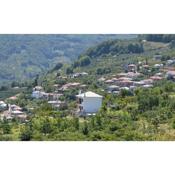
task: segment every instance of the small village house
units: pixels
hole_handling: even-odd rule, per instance
[[[161,60],[162,59],[162,55],[156,54],[158,55],[154,55],[153,59],[156,60]]]
[[[35,86],[33,89],[33,91],[42,91],[43,89],[43,87],[41,86]]]
[[[132,72],[136,72],[137,70],[137,66],[134,64],[129,64],[127,67],[127,71]]]
[[[171,60],[167,60],[166,64],[167,66],[171,66],[175,64],[175,60],[173,59],[169,59]]]
[[[22,108],[16,105],[14,105],[8,104],[8,110],[4,111],[2,115],[1,116],[6,119],[9,120],[13,119],[14,118],[15,118],[21,121],[21,122],[25,122],[27,118],[27,117],[26,113],[22,111]]]
[[[156,64],[155,63],[154,68],[158,69],[163,67],[163,64]]]
[[[106,78],[102,77],[98,79],[98,81],[103,82],[106,80],[104,79]]]
[[[48,105],[49,104],[54,108],[58,109],[62,108],[66,108],[67,106],[67,104],[66,103],[59,100],[55,100],[57,101],[48,101]]]
[[[142,86],[144,88],[150,88],[154,86],[151,84],[147,84]]]
[[[150,66],[146,64],[142,66],[139,68],[146,71],[147,70],[149,70]]]
[[[78,72],[80,73],[75,73],[71,75],[71,78],[75,78],[82,77],[88,75],[88,73],[86,72]]]
[[[152,79],[154,81],[158,81],[164,79],[162,77],[158,76],[154,75],[156,76],[151,76],[150,79]]]
[[[74,83],[68,83],[63,85],[63,86],[58,90],[62,92],[63,91],[69,90],[75,88],[82,86],[81,85],[81,84],[77,82],[72,82]]]
[[[78,94],[79,95],[76,95],[78,103],[78,108],[79,108],[78,110],[80,114],[96,113],[98,112],[102,105],[102,102],[103,96],[102,96],[90,91],[87,92]]]
[[[7,104],[3,101],[0,101],[0,111],[6,109],[7,108]]]
[[[166,78],[169,79],[175,80],[175,71],[168,71],[166,74]]]
[[[113,84],[115,82],[111,79],[107,80],[104,82],[107,84]]]
[[[32,92],[32,97],[37,99],[42,98],[45,94],[45,92],[40,91],[36,90]]]
[[[110,87],[109,85],[107,91],[108,89],[108,93],[112,93],[118,91],[119,91],[119,86],[114,85],[110,85]]]

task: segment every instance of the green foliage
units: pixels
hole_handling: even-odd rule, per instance
[[[72,67],[68,67],[66,70],[66,74],[68,75],[73,73],[73,68]]]
[[[60,68],[61,65],[58,63],[67,63],[77,58],[83,51],[91,46],[95,43],[99,43],[106,40],[113,38],[135,38],[136,35],[95,35],[6,35],[2,34],[4,35],[0,35],[0,63],[1,61],[0,68],[1,72],[0,73],[0,80],[2,85],[4,80],[4,82],[17,80],[20,81],[26,81],[24,80],[34,78],[38,74],[44,72],[53,68],[54,70]],[[85,64],[82,62],[83,66]],[[54,65],[57,64],[57,66]]]
[[[96,70],[96,74],[99,75],[107,74],[111,73],[111,69],[109,68],[99,68]]]
[[[84,135],[88,135],[89,131],[87,122],[85,122],[82,128],[82,132]]]
[[[22,141],[30,141],[32,138],[32,132],[30,127],[25,127],[21,130],[20,139]]]
[[[6,121],[5,121],[1,123],[1,126],[3,134],[10,134],[11,132],[11,125]]]
[[[86,53],[84,53],[90,57],[97,57],[108,54],[114,55],[118,54],[135,53],[142,53],[144,51],[143,46],[140,42],[136,41],[129,42],[129,41],[112,40],[110,40],[102,43],[93,48],[88,49]]]
[[[61,63],[57,63],[53,69],[52,70],[52,71],[56,71],[62,68],[63,66],[63,64]]]
[[[173,41],[171,40],[175,40],[175,35],[171,34],[149,34],[141,36],[146,39],[148,41],[160,42],[164,42],[167,43]]]

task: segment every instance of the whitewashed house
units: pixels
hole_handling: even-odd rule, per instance
[[[32,93],[32,97],[38,99],[43,97],[43,92],[39,91],[33,91]]]
[[[34,98],[38,99],[43,97],[47,94],[43,91],[43,87],[39,86],[35,86],[33,89],[31,97],[32,96]]]
[[[119,91],[119,86],[113,85],[109,86],[108,87],[108,93],[112,93],[118,91]]]
[[[171,60],[167,60],[166,64],[169,66],[173,65],[175,62],[175,60],[173,59],[169,59]]]
[[[158,69],[163,67],[163,64],[156,64],[155,63],[154,68]]]
[[[4,108],[8,106],[7,105],[4,101],[0,101],[0,107]]]
[[[101,107],[102,105],[102,100],[103,96],[102,96],[90,91],[83,93],[81,93],[77,95],[76,96],[78,100],[79,113],[85,114],[92,113],[97,113]]]
[[[65,102],[58,100],[54,101],[48,101],[48,105],[49,103],[53,108],[57,108],[58,109],[67,107],[67,104]]]

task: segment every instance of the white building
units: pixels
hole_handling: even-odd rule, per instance
[[[57,108],[66,107],[66,103],[58,100],[56,101],[48,101],[48,105],[49,103],[53,108]]]
[[[163,67],[163,64],[156,64],[155,63],[154,68],[158,68],[156,69],[161,68]]]
[[[33,91],[42,91],[43,89],[43,87],[39,86],[35,86],[33,89]]]
[[[0,101],[0,109],[3,109],[7,107],[7,105],[4,101]]]
[[[102,96],[90,91],[89,91],[85,93],[80,93],[80,94],[76,96],[78,98],[79,110],[80,113],[86,113],[84,114],[90,113],[94,113],[98,112],[102,105],[102,100],[103,96]]]
[[[38,99],[43,97],[45,93],[41,91],[33,91],[32,93],[32,97]]]
[[[175,77],[175,71],[168,71],[166,74],[166,78],[169,79],[173,79],[174,81]]]
[[[113,85],[109,86],[108,87],[108,93],[112,93],[118,91],[119,91],[119,86]]]

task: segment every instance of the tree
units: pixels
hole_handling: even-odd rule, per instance
[[[90,58],[89,56],[84,56],[79,59],[80,65],[81,67],[89,65],[91,63]]]
[[[8,87],[6,86],[1,86],[0,89],[0,91],[4,91],[8,90]]]
[[[79,118],[77,117],[73,119],[73,125],[77,131],[78,129],[79,131]]]
[[[55,71],[61,69],[63,65],[62,63],[57,63],[53,69],[52,71]]]
[[[87,122],[84,122],[82,130],[82,132],[84,135],[88,135],[89,131],[88,125]]]
[[[107,74],[111,72],[111,68],[105,68],[107,67],[103,68],[99,68],[96,70],[96,74],[100,75]]]
[[[21,141],[30,141],[32,137],[32,132],[30,128],[26,126],[26,127],[23,128],[21,132],[20,137]]]
[[[10,134],[11,132],[11,125],[6,121],[5,120],[2,124],[3,134]]]
[[[73,68],[72,67],[68,67],[66,70],[66,74],[68,75],[73,73]]]
[[[51,133],[52,131],[52,127],[50,122],[48,118],[45,118],[42,123],[41,130],[42,133],[47,134]]]
[[[36,76],[32,84],[33,86],[37,86],[38,84],[39,75],[36,75]]]
[[[11,84],[11,86],[12,88],[20,85],[19,84],[19,83],[15,81],[14,80]]]

